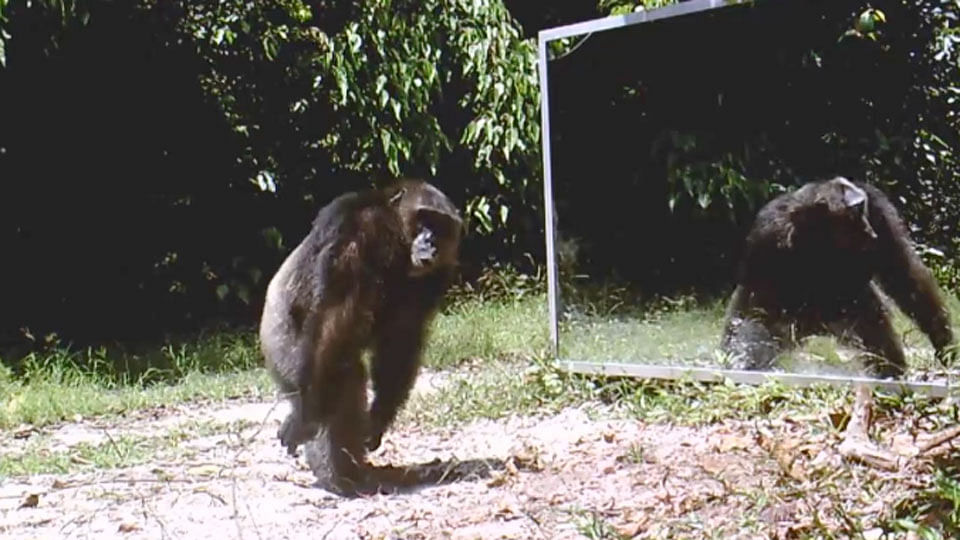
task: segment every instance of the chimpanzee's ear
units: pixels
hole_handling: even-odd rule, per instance
[[[402,188],[389,199],[389,205],[398,205],[406,191],[406,188]]]
[[[842,198],[844,205],[848,208],[859,207],[866,207],[867,195],[865,191],[854,185],[851,184],[843,186],[843,191]]]

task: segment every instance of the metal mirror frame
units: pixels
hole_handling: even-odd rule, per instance
[[[559,288],[555,247],[555,223],[553,199],[550,117],[548,83],[548,43],[553,40],[589,34],[732,6],[752,3],[751,0],[688,0],[659,8],[600,18],[542,30],[538,34],[538,59],[541,107],[541,134],[548,289],[548,301],[551,351],[554,361],[560,369],[578,374],[718,382],[728,379],[738,383],[756,385],[771,381],[793,386],[806,386],[819,383],[837,386],[861,384],[899,393],[910,391],[934,397],[943,397],[959,393],[954,385],[941,383],[898,380],[883,380],[866,377],[861,377],[736,370],[732,369],[588,361],[560,357],[558,319]]]

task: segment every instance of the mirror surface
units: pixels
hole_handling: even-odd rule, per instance
[[[786,224],[763,242],[798,243],[791,255],[772,261],[759,254],[744,275],[746,238],[762,205],[811,181],[839,176],[873,185],[884,192],[906,224],[917,256],[936,273],[954,332],[960,308],[945,265],[957,252],[958,194],[948,166],[924,152],[949,130],[946,98],[930,89],[946,65],[935,60],[933,29],[918,29],[910,11],[897,2],[764,0],[733,6],[550,42],[549,85],[555,256],[558,280],[558,343],[560,360],[762,370],[821,375],[873,376],[890,363],[864,346],[862,336],[882,344],[882,316],[870,305],[872,285],[856,276],[899,260],[882,236],[872,245],[869,224],[879,224],[875,206],[863,202],[859,185],[837,188],[844,210],[832,213],[805,206],[786,215]],[[740,327],[741,347],[723,347],[725,312],[739,279],[761,273],[763,293],[796,307],[804,321],[785,316],[763,319],[767,325]],[[894,377],[916,381],[942,381],[945,375],[927,335],[888,296],[889,288],[879,294],[906,357],[906,371]],[[900,299],[924,296],[922,279],[913,279]],[[917,276],[901,263],[891,276]],[[771,342],[780,348],[774,354],[756,350]]]

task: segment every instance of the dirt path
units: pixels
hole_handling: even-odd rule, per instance
[[[7,538],[359,538],[615,538],[614,534],[647,538],[792,538],[810,524],[817,499],[780,497],[780,489],[793,473],[757,442],[757,428],[736,422],[693,428],[617,419],[600,404],[570,408],[553,417],[511,417],[498,421],[481,420],[451,429],[412,428],[390,432],[371,459],[374,463],[404,466],[427,464],[452,472],[441,484],[424,485],[405,493],[344,500],[315,487],[302,457],[296,461],[286,456],[275,439],[276,426],[286,413],[285,406],[258,402],[185,407],[141,413],[107,427],[90,421],[64,425],[49,434],[53,450],[112,440],[125,434],[148,436],[182,430],[182,437],[152,453],[143,465],[60,475],[38,475],[3,480],[0,490],[0,537]],[[887,504],[881,492],[872,504]],[[8,446],[6,452],[24,451]]]

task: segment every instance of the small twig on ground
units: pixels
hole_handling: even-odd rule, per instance
[[[930,435],[923,442],[919,441],[911,447],[901,451],[899,455],[883,448],[869,440],[867,432],[870,424],[873,402],[872,391],[867,385],[857,385],[857,393],[850,420],[844,433],[844,439],[838,449],[841,454],[848,458],[854,459],[875,467],[889,471],[898,471],[907,463],[960,436],[960,426],[955,426]]]
[[[867,432],[870,425],[873,401],[871,387],[864,385],[856,385],[856,397],[850,419],[844,433],[844,439],[838,449],[841,455],[887,471],[898,471],[906,461],[893,453],[878,446],[870,440]]]
[[[340,524],[342,522],[338,521],[335,524],[326,531],[321,538],[324,540],[332,533],[333,533]]]
[[[112,436],[107,428],[103,427],[101,430],[111,445],[114,451],[119,458],[124,457],[120,453],[119,446]]]
[[[170,538],[171,536],[167,530],[166,525],[164,522],[150,506],[146,497],[141,496],[141,503],[143,515],[145,520],[148,521],[152,518],[158,525],[160,529],[161,538]]]
[[[941,432],[931,435],[927,440],[917,445],[917,449],[921,455],[935,448],[960,436],[960,425],[940,431]]]
[[[540,521],[533,513],[526,508],[526,506],[521,506],[520,511],[527,519],[533,523],[536,527],[537,532],[540,533],[540,537],[543,538],[545,537],[543,526]]]
[[[217,494],[213,493],[208,490],[201,487],[194,490],[194,493],[201,493],[206,495],[225,506],[229,504],[224,498]]]
[[[247,438],[246,443],[250,443],[254,442],[256,438],[264,428],[269,418],[282,401],[286,399],[286,395],[278,395],[275,400],[273,404],[264,416],[261,422],[259,427],[251,436]]]
[[[459,460],[455,457],[449,460],[439,479],[437,479],[435,483],[439,485],[443,483],[447,478],[456,468],[459,464]]]
[[[262,540],[262,535],[251,508],[249,502],[245,500],[243,504],[247,507],[248,516],[258,539]]]
[[[98,479],[87,481],[76,481],[68,483],[60,483],[50,488],[59,490],[72,489],[81,489],[87,487],[100,486],[110,484],[143,484],[156,483],[160,484],[179,483],[196,483],[191,479],[163,478],[144,478],[140,479],[134,478],[113,478],[111,479]]]
[[[75,516],[62,525],[59,531],[62,535],[66,529],[72,525],[87,522],[95,516],[113,504],[113,502],[109,502],[100,506],[93,512]]]
[[[231,506],[233,510],[232,519],[236,527],[239,540],[243,540],[243,530],[239,518],[239,510],[237,502],[237,482],[235,464],[231,465]],[[239,455],[240,451],[238,451],[236,455]]]
[[[243,453],[249,450],[250,445],[255,442],[257,437],[264,429],[271,415],[285,397],[282,395],[278,395],[273,404],[268,410],[254,433],[248,437],[244,438],[238,434],[238,447],[231,462],[230,468],[231,472],[230,476],[231,482],[231,499],[233,511],[232,517],[237,529],[238,538],[243,539],[243,529],[239,519],[240,513],[238,502],[238,484],[236,464]],[[248,516],[252,524],[257,537],[262,540],[262,536],[248,502],[244,501]]]
[[[233,511],[232,517],[237,529],[238,538],[243,539],[243,529],[239,519],[240,515],[238,496],[238,484],[236,464],[243,453],[249,450],[250,445],[255,442],[260,433],[263,431],[270,417],[282,401],[282,400],[289,396],[282,395],[278,395],[274,401],[273,405],[267,411],[255,431],[249,437],[243,437],[242,432],[238,432],[238,446],[235,452],[230,466],[231,494],[231,504]],[[250,519],[257,537],[263,539],[254,517],[248,502],[244,501],[248,516]]]

